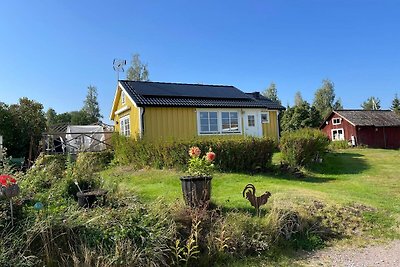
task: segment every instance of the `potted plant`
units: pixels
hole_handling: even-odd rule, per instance
[[[13,207],[12,198],[18,195],[20,191],[20,189],[17,183],[16,179],[11,176],[6,174],[2,174],[1,176],[0,174],[0,199],[4,198],[9,199],[10,204],[11,216],[11,224],[14,225],[13,216]]]
[[[214,162],[216,155],[210,147],[209,151],[201,157],[201,151],[198,147],[194,146],[189,149],[189,154],[190,158],[188,162],[188,175],[180,177],[182,189],[184,199],[186,204],[191,207],[200,207],[208,204],[210,199],[211,191],[211,186],[212,174],[214,170]]]

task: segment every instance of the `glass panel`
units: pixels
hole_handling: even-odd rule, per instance
[[[209,112],[209,115],[210,119],[215,119],[213,118],[217,119],[217,112]]]
[[[221,116],[223,121],[227,119],[228,121],[229,119],[229,112],[221,112]]]
[[[255,126],[255,116],[253,115],[248,115],[248,126],[253,127]]]
[[[218,130],[218,125],[216,124],[210,124],[210,131],[213,132],[217,132]]]
[[[208,125],[201,125],[201,132],[208,132],[209,130],[209,129]]]
[[[237,121],[238,117],[238,113],[236,112],[231,112],[230,115],[231,119],[236,119]]]
[[[269,122],[269,118],[268,114],[261,114],[261,123],[268,123]]]
[[[200,112],[200,117],[201,119],[206,118],[208,119],[208,112]]]

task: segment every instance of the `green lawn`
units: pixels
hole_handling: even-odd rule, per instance
[[[400,177],[399,173],[400,161],[400,151],[394,150],[368,149],[350,149],[328,154],[325,160],[306,173],[306,178],[298,179],[290,175],[260,174],[252,176],[248,174],[228,173],[215,173],[212,182],[212,201],[223,208],[230,209],[234,208],[241,209],[247,209],[250,205],[242,196],[242,190],[247,183],[253,183],[258,190],[258,194],[266,190],[272,192],[271,202],[278,201],[293,201],[298,202],[310,200],[318,200],[328,203],[344,204],[354,202],[369,206],[395,214],[400,214]],[[154,169],[135,171],[127,167],[116,167],[107,170],[102,173],[108,187],[113,186],[118,188],[118,190],[131,191],[139,196],[142,201],[149,202],[161,197],[168,202],[182,201],[182,196],[179,177],[183,174],[172,170],[154,170]],[[279,154],[275,156],[274,162],[279,161]]]

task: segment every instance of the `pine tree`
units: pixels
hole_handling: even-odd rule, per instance
[[[391,110],[400,115],[400,99],[399,99],[397,94],[395,94],[395,97],[392,102]]]
[[[379,110],[381,109],[380,100],[379,98],[371,96],[367,100],[362,103],[361,107],[365,110]]]
[[[85,112],[87,114],[88,120],[87,119],[88,124],[95,123],[99,122],[102,117],[100,113],[99,102],[98,104],[97,96],[98,96],[97,92],[97,88],[94,86],[90,85],[89,87],[88,85],[88,90],[86,98],[84,102],[84,105],[81,111],[81,112]]]
[[[295,95],[294,102],[296,107],[297,106],[301,106],[304,102],[304,100],[303,99],[300,91],[297,91]]]

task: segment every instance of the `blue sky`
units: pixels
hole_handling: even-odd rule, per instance
[[[130,59],[133,53],[140,53],[142,60],[148,63],[152,81],[222,84],[233,85],[246,92],[263,90],[274,80],[283,104],[292,104],[295,92],[300,91],[305,99],[312,102],[315,90],[321,85],[322,79],[329,78],[335,83],[336,95],[342,99],[345,108],[360,108],[360,104],[371,95],[381,98],[383,108],[388,109],[395,94],[400,92],[400,1],[370,0],[332,0],[220,1],[52,1],[48,0],[32,1],[2,1],[0,8],[0,101],[10,104],[25,96],[43,103],[46,109],[52,107],[59,113],[82,108],[88,85],[97,85],[101,110],[107,122],[116,86],[116,75],[112,68],[113,58]]]

